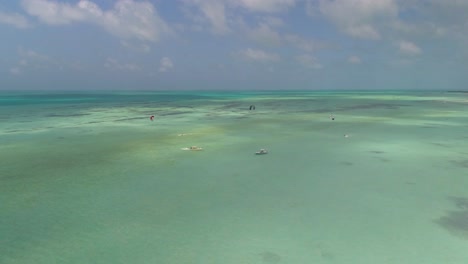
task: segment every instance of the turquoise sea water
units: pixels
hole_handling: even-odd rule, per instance
[[[361,264],[468,263],[468,94],[441,92],[109,92],[72,93],[68,92],[2,92],[0,96],[0,263],[233,263],[357,263]],[[261,148],[269,149],[267,155],[255,156],[254,152]],[[181,148],[200,146],[204,151],[185,151]],[[256,105],[256,110],[248,111],[250,105]]]

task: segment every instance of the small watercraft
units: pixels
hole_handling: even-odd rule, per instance
[[[260,149],[260,150],[254,153],[257,155],[261,155],[268,154],[268,151],[264,149]]]
[[[192,146],[188,148],[182,148],[182,150],[188,150],[195,151],[199,151],[203,150],[203,148],[195,146]]]
[[[200,147],[195,146],[191,146],[190,149],[191,150],[196,150],[194,151],[202,150],[202,148]]]

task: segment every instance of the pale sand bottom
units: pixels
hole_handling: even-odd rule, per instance
[[[296,263],[466,263],[468,230],[467,172],[468,156],[465,126],[452,118],[434,119],[415,111],[411,117],[402,111],[385,111],[385,118],[375,112],[365,115],[365,111],[335,113],[337,119],[332,121],[324,114],[297,113],[265,116],[260,113],[243,119],[221,118],[200,122],[201,116],[184,117],[174,121],[172,126],[163,118],[154,123],[105,124],[88,124],[73,128],[57,124],[55,128],[28,134],[9,133],[4,135],[0,153],[2,182],[0,186],[0,263]],[[180,149],[194,145],[203,147],[203,151],[184,151]],[[270,154],[259,156],[253,155],[259,148],[267,148]]]

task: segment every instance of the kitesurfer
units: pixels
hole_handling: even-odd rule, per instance
[[[152,115],[151,117],[150,115],[150,120],[153,121],[154,119],[154,115]]]

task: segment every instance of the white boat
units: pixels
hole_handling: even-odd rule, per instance
[[[192,146],[188,148],[182,148],[182,150],[188,150],[195,151],[199,151],[203,150],[203,148],[195,146]]]
[[[254,153],[257,155],[261,155],[268,154],[268,151],[264,149],[260,149],[260,150]]]

